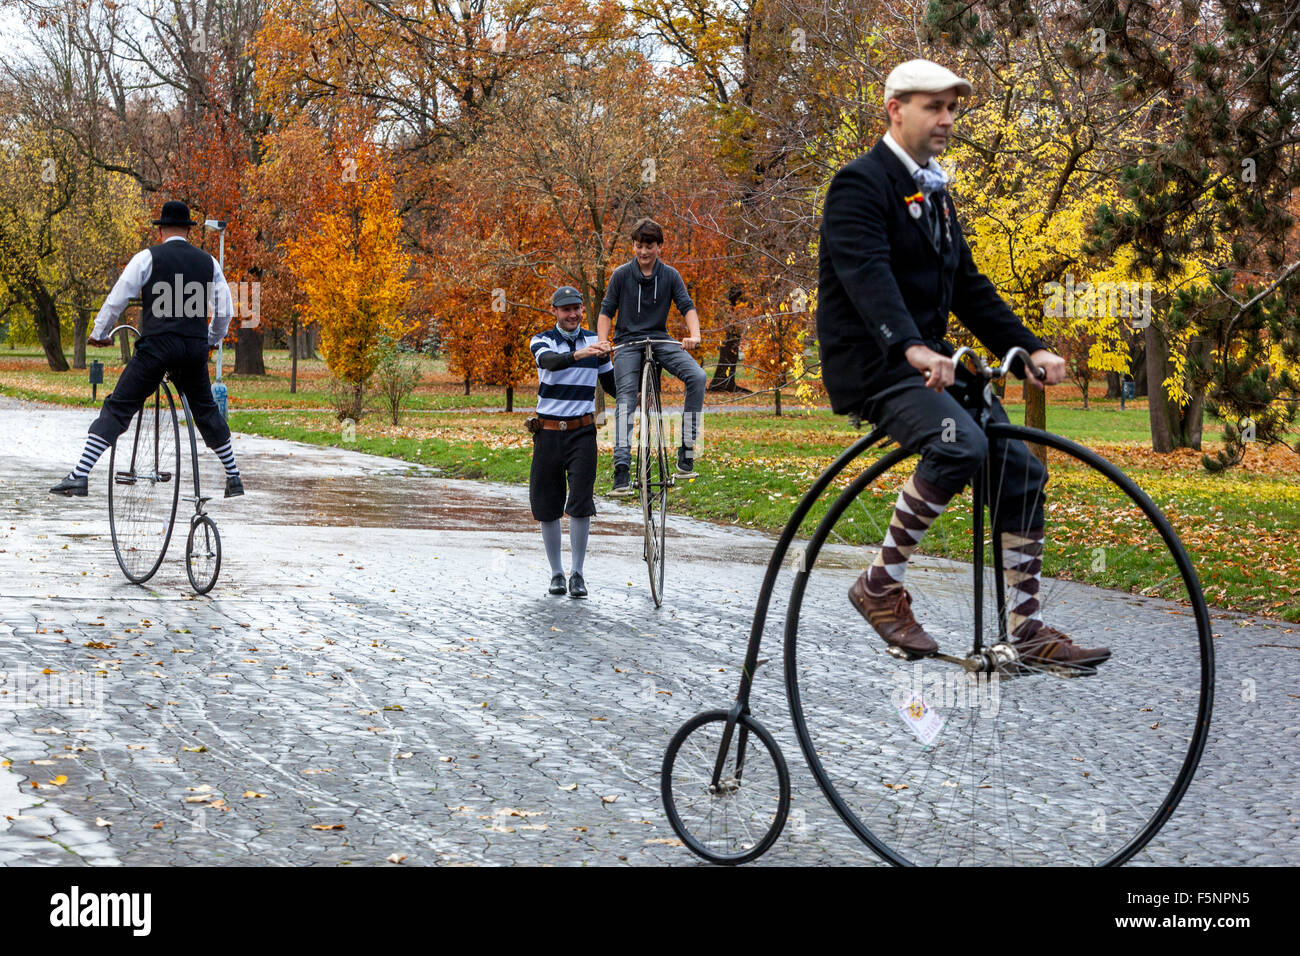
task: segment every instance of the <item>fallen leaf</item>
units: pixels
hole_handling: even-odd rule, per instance
[[[558,789],[565,791],[575,791],[578,787],[577,782],[566,785],[560,785]]]
[[[344,824],[314,824],[310,826],[314,830],[322,831],[337,830],[342,830],[346,828]]]
[[[261,798],[265,798],[269,795],[250,790],[244,793],[243,797],[252,799]]]
[[[47,782],[56,787],[64,785],[68,781],[68,777],[65,775],[60,774],[53,779]]]
[[[208,748],[207,749],[205,745],[201,745],[197,747],[182,747],[183,751],[188,752],[202,753],[207,752]]]
[[[95,822],[96,826],[101,827],[111,827],[112,823],[108,820],[101,817],[96,817]]]
[[[684,846],[683,842],[679,839],[673,838],[654,838],[643,841],[647,844],[680,847]]]
[[[156,823],[150,828],[157,830],[163,828],[163,821],[160,821]]]
[[[601,796],[601,800],[602,804],[611,804],[617,801],[619,795],[611,795],[609,796]]]
[[[402,863],[407,858],[407,854],[400,854],[396,852],[386,857],[386,861],[391,863],[398,864]]]

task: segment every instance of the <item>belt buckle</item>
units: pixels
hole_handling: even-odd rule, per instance
[[[559,430],[564,431],[568,430],[568,421],[564,420],[559,422],[557,426]]]

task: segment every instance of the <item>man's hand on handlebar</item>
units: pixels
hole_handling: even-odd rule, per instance
[[[688,351],[692,351],[699,347],[701,340],[699,337],[693,337],[689,336],[682,339],[680,343],[682,348]]]
[[[87,343],[92,346],[99,347],[106,347],[112,344],[111,339],[102,339],[88,338]]]
[[[574,361],[580,361],[590,357],[603,356],[608,355],[611,350],[611,346],[609,342],[601,340],[575,352],[574,357]]]
[[[1036,387],[1043,388],[1047,385],[1054,385],[1063,382],[1066,376],[1066,361],[1061,357],[1045,349],[1039,349],[1030,354],[1031,361],[1045,374],[1041,379],[1031,374],[1025,374],[1025,380]]]
[[[940,392],[955,382],[955,369],[952,359],[932,350],[924,345],[918,344],[909,347],[904,354],[908,362],[926,377],[926,386]]]

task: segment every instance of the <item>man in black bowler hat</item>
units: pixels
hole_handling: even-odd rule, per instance
[[[173,200],[163,204],[160,217],[154,221],[160,242],[133,256],[101,307],[88,340],[92,346],[109,346],[108,334],[133,297],[140,295],[143,307],[140,331],[134,354],[89,430],[81,458],[71,472],[49,491],[53,494],[86,497],[89,472],[105,450],[127,429],[133,417],[169,372],[176,387],[186,396],[197,427],[206,444],[219,456],[226,472],[225,498],[245,493],[231,446],[231,433],[212,396],[206,361],[227,332],[232,315],[232,297],[218,261],[187,241],[189,227],[196,226],[185,203]]]

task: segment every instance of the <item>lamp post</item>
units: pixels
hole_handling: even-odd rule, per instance
[[[222,380],[223,362],[223,339],[217,345],[216,382],[211,385],[214,402],[218,407],[224,420],[228,418],[228,389]],[[208,219],[203,223],[205,231],[217,231],[219,239],[219,253],[218,260],[224,276],[224,235],[227,223],[223,221]]]

